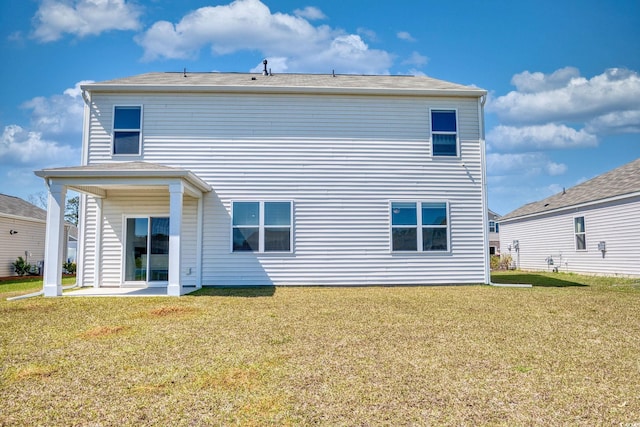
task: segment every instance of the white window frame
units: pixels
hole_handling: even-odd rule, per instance
[[[231,200],[231,207],[230,230],[230,245],[229,247],[230,253],[237,254],[254,254],[256,253],[269,255],[270,254],[290,254],[294,252],[294,200],[289,200],[277,199],[271,200],[267,199],[259,200],[252,199],[250,200]],[[259,251],[234,251],[233,244],[233,232],[236,227],[233,223],[234,213],[234,208],[236,203],[259,203],[259,224],[250,227],[258,227],[259,231]],[[270,226],[265,223],[265,203],[289,203],[290,213],[290,222],[289,226],[290,232],[289,251],[265,251],[265,230],[271,227],[276,228],[286,228],[286,226]]]
[[[418,253],[423,254],[447,254],[451,252],[451,229],[450,204],[448,200],[426,200],[390,200],[388,205],[389,225],[389,249],[391,253],[412,254]],[[422,225],[422,204],[444,203],[446,208],[447,226]],[[393,250],[393,228],[411,228],[416,228],[417,246],[417,250]],[[423,250],[423,229],[429,228],[446,228],[446,238],[447,248],[444,250]],[[393,203],[415,203],[416,207],[416,225],[393,225]]]
[[[498,224],[496,221],[490,220],[489,223],[489,232],[494,233],[498,233]]]
[[[579,215],[581,216],[574,216],[573,219],[574,244],[575,250],[579,252],[583,252],[587,251],[586,227],[586,219],[584,215]],[[576,229],[576,221],[578,218],[582,218],[583,228],[584,226],[584,231],[582,232],[577,232]],[[584,238],[584,248],[578,248],[578,235],[582,235]]]
[[[143,104],[114,104],[112,111],[112,124],[111,147],[111,157],[138,157],[142,155],[142,143],[143,139],[142,136],[144,112]],[[115,129],[116,108],[120,107],[135,107],[140,108],[140,125],[139,129]],[[115,136],[116,132],[138,132],[138,153],[116,154],[115,151]]]
[[[459,118],[458,109],[456,108],[448,108],[444,107],[440,108],[432,107],[429,110],[429,119],[430,127],[429,125],[430,135],[430,143],[431,153],[432,157],[436,157],[442,159],[457,159],[461,157],[460,146],[460,140],[459,136],[460,130],[458,116]],[[450,112],[455,112],[456,132],[444,131],[433,131],[433,122],[432,118],[433,112],[439,112],[437,111]],[[449,155],[435,154],[434,149],[434,134],[439,135],[456,135],[456,155]]]

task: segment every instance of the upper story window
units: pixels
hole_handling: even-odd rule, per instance
[[[142,106],[114,106],[113,138],[112,155],[141,155],[141,140]]]
[[[449,233],[448,204],[444,202],[391,202],[391,228],[392,251],[420,251],[429,252],[436,251],[445,252],[449,250]]]
[[[489,221],[489,231],[493,233],[499,233],[499,224],[494,221]]]
[[[457,129],[457,119],[455,110],[431,110],[431,129],[432,151],[433,156],[458,156]]]
[[[232,202],[232,252],[291,252],[292,244],[292,201],[244,201],[242,202]]]
[[[586,239],[585,222],[584,217],[574,217],[574,222],[575,244],[576,250],[586,250]]]

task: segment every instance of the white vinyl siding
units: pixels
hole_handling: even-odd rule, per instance
[[[204,196],[203,253],[203,285],[321,285],[478,283],[484,282],[484,210],[478,99],[472,98],[373,96],[277,95],[139,94],[116,95],[93,93],[91,109],[89,163],[111,162],[109,132],[102,124],[111,122],[112,106],[116,104],[139,103],[144,105],[143,160],[188,169],[210,184],[214,190]],[[295,220],[292,226],[295,237],[295,253],[247,253],[239,256],[231,251],[230,231],[232,203],[236,200],[295,200]],[[449,254],[437,257],[404,256],[389,252],[389,200],[448,200],[450,205]],[[459,158],[440,160],[431,156],[429,112],[431,108],[457,110]]]
[[[562,271],[591,274],[640,276],[640,246],[637,241],[640,234],[640,199],[636,198],[595,205],[552,215],[543,215],[525,220],[514,220],[500,223],[500,242],[502,255],[509,254],[508,247],[514,239],[520,242],[520,267],[525,270],[549,270],[553,268],[547,265],[546,258],[551,257],[554,261],[553,266]],[[574,221],[575,217],[584,217],[586,234],[586,250],[576,250],[576,238]],[[603,256],[597,245],[603,240],[606,244],[606,252]],[[516,254],[512,251],[512,255],[516,260]]]

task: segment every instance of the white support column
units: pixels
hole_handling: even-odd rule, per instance
[[[46,224],[45,249],[43,290],[46,297],[62,296],[62,266],[64,227],[64,215],[66,188],[64,185],[56,183],[50,183],[49,187],[47,217]]]
[[[103,216],[102,212],[103,206],[103,199],[95,197],[95,202],[96,206],[95,211],[95,225],[96,223],[95,230],[96,236],[95,234],[94,264],[93,287],[96,288],[100,287],[101,275],[101,262],[102,256],[101,252],[102,246],[102,234]]]
[[[184,187],[182,182],[169,184],[170,198],[170,216],[169,239],[169,259],[168,274],[169,280],[167,292],[168,296],[178,296],[182,295],[183,291],[181,280],[181,230],[183,210],[183,199]]]
[[[202,283],[203,273],[202,269],[203,257],[203,222],[204,216],[203,207],[204,205],[203,200],[204,196],[203,195],[198,199],[197,212],[197,234],[196,249],[197,253],[196,262],[196,279],[197,281],[196,286],[198,289],[202,287]]]

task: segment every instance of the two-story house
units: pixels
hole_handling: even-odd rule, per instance
[[[60,295],[61,233],[64,194],[68,188],[82,193],[78,270],[79,285],[97,287],[166,287],[168,295],[180,295],[202,286],[265,285],[411,285],[489,283],[489,275],[483,113],[485,90],[420,76],[391,76],[216,73],[152,73],[81,86],[85,103],[82,165],[37,171],[48,183],[49,199],[44,295]]]

